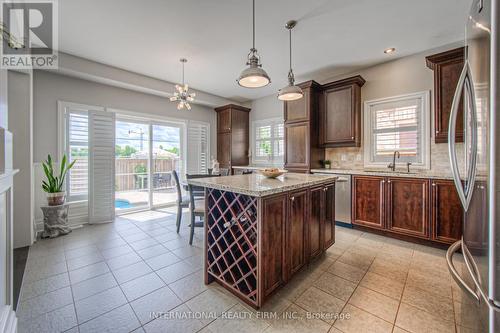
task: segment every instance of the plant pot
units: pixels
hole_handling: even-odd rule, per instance
[[[327,169],[331,169],[331,164],[325,164],[325,168]]]
[[[50,193],[46,193],[47,201],[49,206],[56,206],[61,205],[65,203],[65,198],[66,194],[63,190],[63,192]]]

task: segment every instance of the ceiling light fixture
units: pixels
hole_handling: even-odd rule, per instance
[[[248,88],[256,88],[263,87],[269,84],[271,81],[268,75],[264,69],[262,69],[262,65],[260,62],[260,57],[255,46],[255,0],[252,0],[253,6],[253,44],[247,57],[248,59],[246,65],[250,67],[243,70],[240,75],[237,81],[239,85]]]
[[[297,22],[293,20],[286,22],[285,28],[289,30],[289,66],[288,81],[288,85],[280,90],[278,95],[278,99],[284,101],[291,101],[299,99],[303,97],[303,93],[302,89],[294,84],[295,80],[292,68],[292,45],[291,30],[295,27]]]
[[[396,51],[396,49],[392,47],[393,48],[388,48],[384,50],[385,55],[386,54],[388,54],[392,53]]]
[[[184,109],[191,110],[191,107],[189,103],[194,101],[195,93],[189,93],[188,90],[189,89],[188,84],[185,84],[184,77],[184,66],[188,59],[183,58],[179,59],[182,64],[182,85],[175,85],[176,91],[170,99],[171,102],[178,102],[177,109],[180,110]]]

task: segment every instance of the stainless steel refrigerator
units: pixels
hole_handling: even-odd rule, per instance
[[[499,25],[500,17],[499,0],[473,0],[465,28],[465,64],[457,88],[452,106],[448,141],[451,166],[455,183],[465,214],[462,239],[451,246],[446,256],[450,273],[457,284],[453,291],[455,312],[459,326],[484,332],[500,332],[500,126],[499,45]],[[455,139],[455,126],[460,102],[463,106],[465,139],[463,144],[456,144]]]

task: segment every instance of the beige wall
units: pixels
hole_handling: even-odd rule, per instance
[[[8,71],[8,80],[9,128],[13,135],[13,168],[20,171],[14,178],[14,200],[13,204],[14,208],[13,214],[14,222],[14,248],[17,248],[31,245],[33,237],[32,216],[32,198],[31,194],[32,180],[32,164],[31,151],[32,147],[31,132],[31,121],[30,98],[31,91],[30,74],[11,71]]]
[[[33,79],[34,93],[33,117],[34,131],[33,135],[34,145],[34,163],[44,161],[48,153],[57,156],[57,100],[92,105],[144,113],[159,116],[189,120],[196,120],[210,123],[211,139],[211,156],[216,154],[215,144],[216,116],[213,108],[197,105],[192,105],[192,111],[177,111],[175,103],[170,102],[167,98],[138,92],[89,81],[43,71],[35,71]]]
[[[334,77],[324,82],[328,82],[359,74],[367,81],[361,90],[362,108],[364,102],[370,100],[418,92],[425,91],[431,91],[431,142],[430,146],[431,152],[431,171],[435,171],[441,173],[451,173],[448,157],[447,144],[434,144],[434,110],[433,71],[427,68],[425,60],[426,56],[457,47],[458,46],[454,45],[428,51],[399,59],[354,72],[350,74],[339,77]],[[363,168],[363,142],[361,148],[332,148],[326,150],[326,158],[332,160],[332,167],[345,168]]]

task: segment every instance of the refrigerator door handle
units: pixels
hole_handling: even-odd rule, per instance
[[[454,254],[461,249],[462,241],[460,240],[452,244],[447,251],[446,256],[446,260],[449,271],[451,275],[460,288],[469,296],[477,302],[480,303],[480,297],[477,292],[470,287],[460,276],[458,272],[453,263],[453,258],[452,260]]]
[[[461,246],[462,248],[465,263],[471,277],[476,288],[479,297],[480,297],[479,301],[484,300],[488,307],[493,311],[500,312],[500,306],[496,304],[493,300],[492,301],[484,290],[480,282],[481,280],[478,269],[471,254],[466,246]]]
[[[466,60],[458,82],[452,103],[449,125],[448,138],[448,146],[451,168],[454,181],[460,200],[465,211],[467,211],[473,194],[476,172],[477,138],[477,115],[475,95],[469,62]],[[465,89],[466,95],[464,99],[467,103],[464,107],[464,112],[470,108],[471,126],[471,154],[466,177],[466,188],[464,189],[460,175],[456,153],[455,146],[456,123],[461,96]]]

